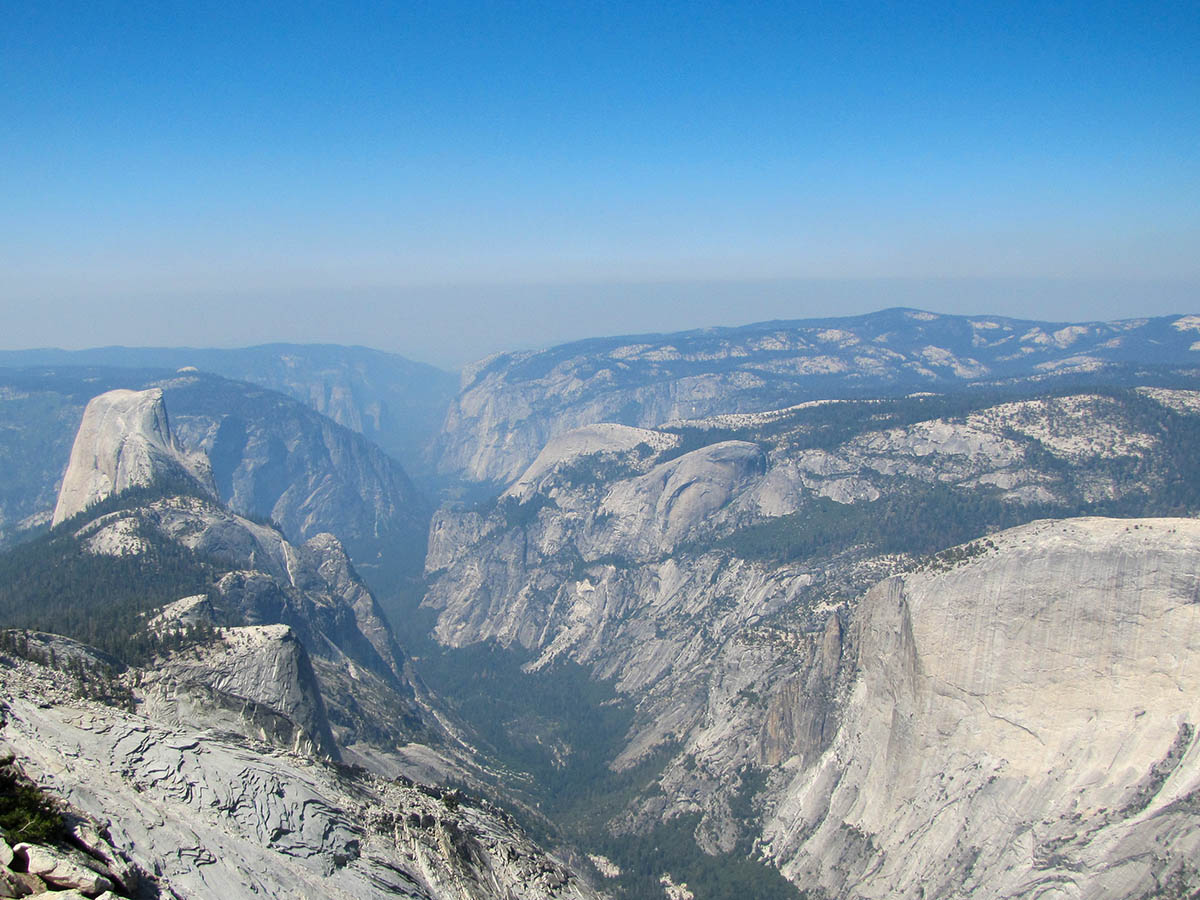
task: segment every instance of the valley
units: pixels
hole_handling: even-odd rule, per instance
[[[465,370],[456,396],[440,375],[357,348],[49,353],[0,360],[0,457],[14,474],[0,498],[0,592],[6,743],[36,783],[106,826],[164,896],[275,896],[666,897],[1129,898],[1186,897],[1199,890],[1200,534],[1200,384],[1194,316],[1068,325],[902,311],[593,341],[493,357]],[[213,858],[196,868],[172,846]]]

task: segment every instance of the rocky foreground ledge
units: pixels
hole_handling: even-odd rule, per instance
[[[43,794],[25,773],[12,746],[0,742],[0,792],[4,794],[3,813],[4,823],[10,831],[0,828],[0,897],[9,898],[42,895],[71,900],[84,897],[105,900],[156,894],[152,881],[128,857],[113,846],[103,828],[95,821]]]
[[[66,821],[81,823],[56,846],[17,845],[0,883],[0,896],[17,896],[54,889],[58,896],[221,898],[319,897],[342,900],[382,897],[438,898],[449,897],[586,900],[598,896],[563,865],[542,852],[502,811],[454,791],[387,780],[230,734],[170,726],[79,695],[68,675],[26,659],[0,658],[0,745],[9,760],[67,811]]]

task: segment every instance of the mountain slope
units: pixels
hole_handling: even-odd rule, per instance
[[[422,447],[439,426],[457,383],[454,375],[394,354],[366,348],[325,345],[272,344],[236,349],[106,347],[76,351],[52,350],[0,351],[0,366],[15,368],[44,367],[84,367],[177,370],[186,366],[270,388],[293,397],[349,429],[363,434],[411,470],[420,465]]]
[[[336,534],[358,566],[394,577],[419,570],[430,506],[399,465],[368,440],[320,414],[273,391],[199,374],[187,373],[161,381],[181,444],[204,451],[212,461],[214,478],[224,500],[241,513],[274,520],[287,534],[302,542],[324,531]]]
[[[443,728],[366,586],[357,578],[336,538],[322,533],[294,546],[277,529],[236,516],[214,499],[206,458],[182,454],[171,431],[162,389],[102,393],[89,402],[73,447],[60,508],[66,518],[43,536],[0,554],[0,624],[22,628],[0,633],[0,715],[5,756],[85,815],[99,820],[119,852],[155,877],[148,894],[232,898],[253,896],[587,898],[597,896],[562,865],[548,858],[501,813],[456,791],[419,786],[401,773],[469,781],[472,761]],[[47,630],[99,639],[110,652],[100,652]],[[387,779],[369,775],[359,762],[387,773]]]
[[[363,740],[390,754],[413,739],[440,741],[441,729],[420,705],[403,656],[372,594],[355,574],[342,547],[332,535],[320,534],[297,546],[274,528],[237,516],[214,499],[204,481],[175,469],[154,466],[138,471],[140,482],[120,486],[110,481],[89,505],[39,539],[15,548],[0,558],[0,615],[5,625],[60,632],[93,642],[131,662],[143,663],[195,628],[224,635],[203,657],[207,681],[170,663],[155,671],[160,683],[186,683],[189,697],[236,705],[239,697],[246,701],[243,719],[256,734],[262,730],[261,714],[284,717],[284,743],[300,740],[315,743],[334,756],[330,730],[342,750]],[[174,448],[161,389],[140,392],[118,391],[99,395],[88,404],[72,453],[63,497],[74,496],[72,485],[96,471],[113,471],[127,449],[150,445]],[[235,641],[227,628],[255,628]],[[137,415],[110,415],[114,408],[137,411]],[[241,671],[232,690],[228,679],[233,671]]]
[[[460,394],[451,406],[432,455],[441,471],[473,480],[506,484],[518,476],[550,439],[569,430],[601,421],[653,428],[673,420],[767,410],[814,399],[942,389],[973,382],[1098,372],[1122,364],[1180,365],[1200,362],[1200,316],[1176,316],[1108,323],[1062,324],[979,316],[950,316],[905,309],[895,309],[858,317],[771,322],[674,334],[595,339],[535,352],[497,354],[464,370]]]
[[[11,476],[0,489],[0,533],[11,540],[50,518],[66,460],[86,403],[101,390],[128,388],[160,388],[171,410],[173,435],[187,453],[199,451],[210,458],[213,479],[222,499],[240,514],[277,521],[293,540],[303,541],[323,531],[339,534],[357,564],[388,581],[409,576],[420,569],[430,508],[399,465],[360,435],[338,425],[308,407],[279,393],[211,375],[118,369],[37,369],[0,372],[0,457]]]
[[[883,577],[922,566],[940,569],[993,553],[999,529],[1051,516],[1184,514],[1200,512],[1200,392],[1148,387],[1036,393],[990,392],[824,403],[770,413],[721,416],[653,431],[600,425],[559,436],[497,500],[468,509],[438,511],[431,528],[426,604],[436,615],[433,634],[448,648],[488,642],[523,652],[527,677],[580,663],[632,708],[629,725],[608,756],[612,793],[629,789],[623,773],[641,773],[619,808],[605,806],[609,830],[645,836],[671,825],[710,853],[747,853],[767,836],[765,812],[789,797],[788,778],[810,769],[830,748],[861,677],[857,618],[861,595]],[[800,839],[792,835],[770,856],[802,887],[854,895],[856,881],[792,864]],[[551,741],[570,729],[539,721],[533,708],[524,722],[553,753],[541,766],[571,768],[572,748]],[[865,871],[882,863],[866,846],[857,857]],[[1126,602],[1119,579],[1108,596],[1113,605]],[[1117,539],[1096,552],[1123,559]],[[1176,555],[1181,578],[1195,560]],[[1002,637],[977,635],[982,648]],[[955,896],[949,874],[944,896]]]
[[[154,877],[143,885],[145,895],[239,900],[258,897],[405,898],[439,900],[465,897],[502,900],[517,896],[540,900],[586,900],[598,896],[559,862],[548,857],[501,812],[457,793],[381,779],[219,731],[158,719],[154,705],[134,713],[79,696],[70,674],[23,659],[6,658],[0,669],[0,733],[6,750],[41,787],[99,823],[116,849]],[[59,651],[87,657],[88,649],[59,640]]]

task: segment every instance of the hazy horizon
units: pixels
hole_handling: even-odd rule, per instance
[[[1200,292],[1200,55],[1200,18],[1188,3],[1010,5],[726,3],[364,3],[338,7],[271,3],[131,4],[26,4],[9,9],[0,39],[0,111],[7,131],[0,177],[0,341],[4,346],[245,345],[271,340],[367,344],[452,368],[489,353],[593,336],[863,312],[894,305],[1066,321],[1195,310]]]
[[[78,302],[64,302],[57,312],[44,306],[10,311],[0,342],[1,350],[49,349],[78,350],[113,346],[148,347],[236,348],[269,343],[360,345],[394,353],[451,371],[497,352],[537,349],[587,338],[673,332],[712,327],[733,327],[766,321],[862,315],[891,307],[912,307],[942,314],[988,315],[1056,322],[1104,321],[1200,312],[1195,285],[1185,282],[1074,282],[1008,279],[923,281],[875,280],[778,281],[615,285],[526,285],[346,292],[332,299],[321,291],[262,298],[248,309],[246,297],[199,298],[164,306],[157,297],[121,299],[122,316],[78,316]],[[226,324],[237,316],[236,332]]]

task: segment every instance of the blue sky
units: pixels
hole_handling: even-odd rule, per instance
[[[355,341],[450,365],[491,350],[604,333],[861,311],[896,302],[941,309],[1078,319],[1200,309],[1200,15],[1191,3],[479,3],[433,2],[290,3],[9,3],[0,15],[0,307],[4,346],[175,343],[232,345],[272,339]]]

